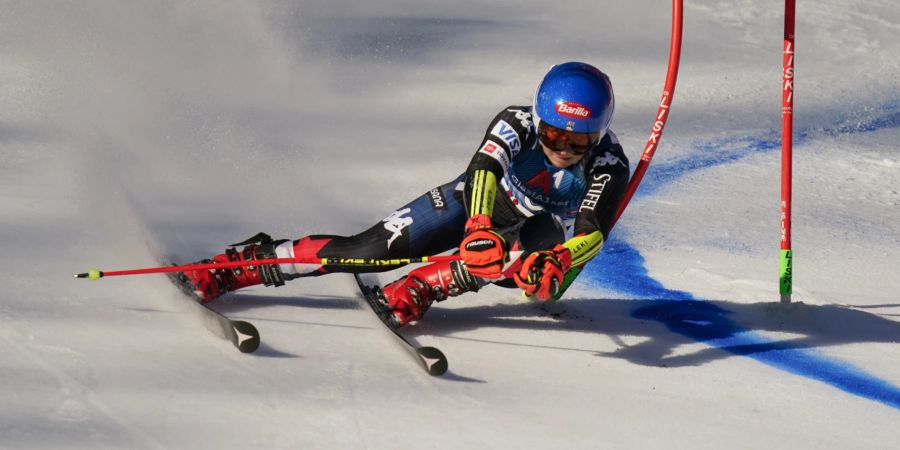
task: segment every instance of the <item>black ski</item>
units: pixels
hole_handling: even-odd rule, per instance
[[[252,353],[260,346],[260,336],[254,325],[245,321],[233,320],[210,308],[201,302],[199,297],[194,293],[192,287],[187,284],[186,279],[179,271],[172,273],[167,273],[168,278],[190,299],[194,309],[203,315],[205,325],[210,331],[224,339],[229,340],[243,353]]]
[[[437,348],[428,346],[420,346],[401,335],[390,308],[379,297],[380,286],[367,286],[358,274],[353,274],[363,297],[370,308],[395,338],[396,342],[406,350],[426,372],[433,376],[443,375],[448,369],[447,357]]]

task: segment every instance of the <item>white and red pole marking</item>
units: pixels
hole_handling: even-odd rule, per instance
[[[792,141],[793,119],[794,83],[794,60],[795,0],[785,0],[784,46],[783,59],[782,99],[782,134],[781,193],[781,233],[779,273],[779,289],[781,296],[781,301],[787,303],[791,301],[792,285],[791,213],[792,187]]]

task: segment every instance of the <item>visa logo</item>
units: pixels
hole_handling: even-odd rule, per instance
[[[521,146],[519,135],[507,122],[501,120],[492,128],[491,134],[501,139],[508,145],[510,152],[514,155],[520,150]]]

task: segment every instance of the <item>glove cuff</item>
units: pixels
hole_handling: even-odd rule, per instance
[[[560,263],[563,272],[567,272],[571,268],[572,262],[572,254],[570,250],[566,247],[561,244],[557,244],[553,249],[555,255]]]
[[[476,230],[487,229],[493,228],[492,224],[491,217],[485,214],[477,214],[468,218],[466,222],[465,228],[466,234]]]

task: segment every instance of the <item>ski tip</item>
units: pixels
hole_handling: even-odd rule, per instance
[[[424,364],[424,365],[430,376],[442,376],[448,369],[448,363],[444,354],[438,349],[434,347],[421,347],[415,350]]]
[[[260,337],[257,329],[251,323],[244,321],[232,321],[232,329],[234,333],[232,339],[237,348],[243,353],[252,353],[257,350],[260,344]]]
[[[103,272],[97,269],[92,269],[87,272],[74,275],[74,278],[86,278],[92,280],[96,280],[101,278],[105,275]]]

